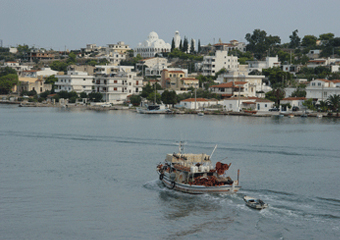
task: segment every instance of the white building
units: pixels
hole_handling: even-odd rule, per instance
[[[229,42],[231,43],[222,43],[220,39],[219,43],[213,45],[213,46],[215,49],[216,50],[225,50],[227,51],[238,50],[242,52],[245,52],[246,50],[246,44],[243,42],[238,42],[237,40],[233,40]]]
[[[188,99],[182,100],[179,105],[175,105],[178,107],[183,107],[187,109],[201,109],[217,105],[222,103],[222,101],[218,101],[217,99],[213,99],[197,98],[190,98]]]
[[[32,66],[26,65],[22,65],[17,62],[11,61],[9,61],[4,63],[4,67],[9,67],[15,70],[16,70],[18,75],[21,76],[21,74],[23,71],[27,71],[32,69],[34,67]]]
[[[137,72],[128,72],[120,71],[116,73],[111,73],[110,75],[102,74],[96,74],[94,79],[95,81],[94,91],[99,92],[103,94],[103,100],[107,102],[113,103],[117,101],[122,101],[126,100],[129,95],[136,94],[140,94],[142,90],[143,84],[143,77],[137,77]]]
[[[43,68],[40,70],[26,70],[22,71],[21,76],[24,77],[37,78],[39,77],[46,78],[53,75],[57,75],[58,73],[58,71],[51,70],[51,68]]]
[[[70,92],[74,91],[75,92],[79,93],[84,92],[88,93],[92,92],[94,84],[93,81],[94,77],[86,72],[76,71],[69,71],[68,70],[67,75],[55,75],[58,80],[55,84],[56,87],[55,92],[65,91]]]
[[[256,92],[255,87],[251,87],[249,83],[244,81],[232,81],[230,82],[224,83],[217,85],[213,85],[209,87],[210,92],[218,94],[222,96],[222,98],[226,98],[239,96],[246,97],[254,97],[256,96]]]
[[[214,56],[204,56],[202,64],[202,69],[203,73],[201,73],[205,76],[215,76],[215,73],[224,68],[227,70],[232,71],[238,70],[239,67],[238,58],[237,56],[228,56],[228,51],[216,51]]]
[[[107,75],[114,74],[120,72],[124,72],[128,73],[132,71],[134,67],[132,66],[124,66],[106,65],[96,65],[93,71],[95,76],[100,74],[103,75]]]
[[[280,67],[281,64],[280,63],[278,59],[278,56],[274,57],[266,57],[266,60],[264,61],[247,61],[248,65],[248,71],[251,72],[255,70],[262,72],[262,69],[265,69],[275,67]]]
[[[271,91],[271,88],[267,86],[262,83],[265,76],[263,75],[249,75],[248,72],[234,71],[230,71],[232,72],[220,74],[216,80],[216,82],[220,83],[231,82],[248,82],[250,87],[254,87],[256,92],[266,92]],[[254,91],[249,91],[252,92]]]
[[[157,54],[165,53],[171,51],[171,44],[167,43],[162,39],[159,39],[158,34],[154,31],[149,34],[148,39],[143,42],[144,43],[139,43],[137,47],[134,50],[134,55],[135,57],[139,54],[141,57],[146,58],[154,57]]]
[[[308,99],[313,98],[311,99],[316,99],[324,101],[330,96],[335,94],[339,95],[340,93],[340,80],[332,80],[320,79],[316,79],[311,81],[309,86],[306,87],[306,98]]]
[[[144,59],[140,61],[141,63],[142,64],[147,66],[147,68],[145,68],[145,76],[160,76],[162,71],[167,68],[170,64],[169,64],[167,59],[166,58],[154,57],[155,58],[150,58]]]
[[[273,107],[274,103],[272,101],[255,97],[231,97],[233,98],[228,98],[223,100],[224,109],[228,111],[238,112],[242,110],[248,110],[265,111],[269,111],[269,109]]]
[[[280,102],[281,106],[283,104],[290,104],[292,108],[293,107],[299,107],[297,108],[302,109],[304,107],[303,104],[306,99],[305,97],[289,97],[287,98],[283,98]]]

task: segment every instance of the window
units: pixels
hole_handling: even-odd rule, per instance
[[[117,84],[117,80],[114,80],[114,83]]]
[[[321,86],[321,83],[318,83],[318,86]]]
[[[327,97],[327,92],[324,92],[324,97]]]
[[[117,88],[114,88],[114,91],[117,91]]]
[[[315,83],[312,83],[312,86],[315,86]]]
[[[267,108],[267,104],[265,104],[265,108]]]
[[[82,86],[84,90],[86,87],[86,86]]]

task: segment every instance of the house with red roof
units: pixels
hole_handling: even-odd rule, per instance
[[[311,98],[320,101],[320,100],[324,101],[330,96],[335,94],[339,95],[340,93],[340,81],[338,80],[317,79],[313,79],[310,83],[306,88],[306,98],[309,99]]]
[[[306,98],[304,97],[286,97],[288,98],[283,98],[280,102],[281,105],[286,104],[291,104],[289,105],[293,108],[294,107],[299,107],[297,108],[302,109],[304,107],[303,104],[305,102]]]
[[[187,99],[180,101],[179,107],[183,107],[187,109],[200,109],[205,108],[216,105],[221,104],[222,104],[222,101],[218,101],[217,99],[196,98],[190,98],[188,99]]]
[[[209,87],[210,92],[218,94],[222,96],[222,98],[226,98],[240,96],[245,97],[256,96],[256,88],[251,86],[249,82],[243,81],[230,81],[232,82],[223,83]]]
[[[249,110],[264,111],[268,111],[273,107],[274,103],[274,102],[269,100],[255,97],[232,97],[230,98],[224,99],[223,104],[225,109],[228,111],[238,112],[242,110]]]

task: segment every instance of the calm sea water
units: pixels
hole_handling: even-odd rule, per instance
[[[339,147],[340,121],[332,119],[302,118],[255,118],[232,116],[160,115],[154,116],[137,114],[129,111],[116,111],[100,112],[51,108],[20,108],[16,106],[0,105],[0,239],[292,239],[340,239],[340,151]],[[223,162],[232,164],[228,174],[235,179],[239,168],[242,188],[239,193],[230,195],[189,195],[168,190],[161,184],[155,171],[156,164],[164,160],[165,154],[179,151],[175,143],[180,140],[188,141],[184,152],[211,154],[214,145],[219,144],[211,160],[215,162],[228,157]],[[244,195],[259,197],[270,205],[266,210],[258,211],[246,207],[242,199]]]

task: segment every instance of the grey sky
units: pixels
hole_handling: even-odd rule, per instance
[[[124,0],[118,1],[106,0],[0,0],[0,37],[3,41],[3,46],[15,46],[19,44],[23,44],[57,50],[82,48],[88,43],[95,43],[99,46],[123,41],[133,48],[140,42],[144,41],[151,31],[156,31],[161,38],[170,44],[176,30],[180,32],[181,37],[200,39],[202,45],[217,42],[220,38],[224,43],[234,39],[245,42],[244,36],[258,28],[266,31],[268,35],[277,35],[281,37],[282,42],[289,42],[289,36],[295,29],[299,30],[298,34],[301,38],[305,35],[313,35],[318,36],[323,33],[331,32],[340,38],[340,0],[287,0],[283,1],[273,0],[240,0],[236,1],[220,0],[199,1],[195,0]]]

